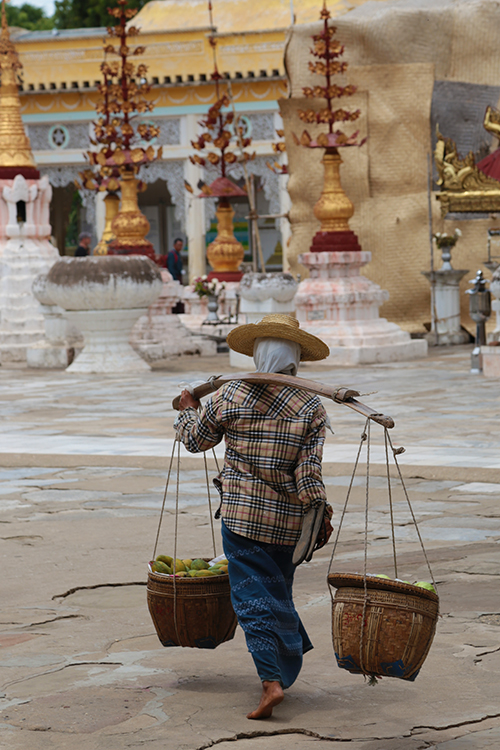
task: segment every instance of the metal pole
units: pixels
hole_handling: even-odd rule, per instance
[[[430,251],[430,269],[432,273],[434,270],[434,261],[433,238],[432,215],[432,203],[431,199],[432,183],[432,174],[431,157],[430,153],[427,154],[428,178],[428,213],[429,229]]]
[[[252,209],[248,218],[250,228],[250,232],[252,247],[252,256],[253,272],[257,273],[258,268],[257,257],[257,241],[255,229],[255,215]],[[254,185],[254,175],[253,173],[249,176],[251,197],[249,195],[249,201],[251,210],[254,204],[255,206],[254,199],[255,194]]]
[[[428,217],[429,231],[430,253],[430,272],[431,294],[431,331],[434,331],[435,335],[435,342],[437,346],[439,344],[438,321],[437,316],[435,296],[434,259],[433,233],[432,218],[432,201],[431,197],[432,191],[432,174],[431,155],[428,151],[427,158],[427,164],[428,178],[427,182],[428,204]]]

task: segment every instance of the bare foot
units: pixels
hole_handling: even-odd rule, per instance
[[[265,719],[271,717],[273,708],[283,701],[284,697],[283,689],[278,681],[263,681],[262,686],[263,686],[262,693],[259,705],[257,709],[247,715],[247,719]]]

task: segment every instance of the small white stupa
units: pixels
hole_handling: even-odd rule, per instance
[[[15,47],[10,38],[6,17],[5,0],[2,0],[0,44],[0,354],[4,361],[26,361],[26,348],[44,337],[44,318],[39,304],[32,292],[33,280],[41,273],[46,273],[59,257],[58,250],[50,242],[50,232],[49,213],[52,190],[47,177],[41,178],[34,161],[29,140],[25,132],[21,116],[18,88],[18,73],[22,67]]]

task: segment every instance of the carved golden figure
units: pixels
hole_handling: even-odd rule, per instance
[[[456,145],[451,138],[446,138],[437,130],[437,142],[434,155],[438,176],[437,184],[441,187],[441,192],[436,196],[441,204],[441,213],[444,218],[448,212],[495,212],[500,210],[500,182],[484,173],[476,166],[474,154],[470,151],[465,158],[461,158],[457,151]]]

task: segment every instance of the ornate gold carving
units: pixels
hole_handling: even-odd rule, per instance
[[[488,106],[486,110],[484,119],[483,123],[483,127],[489,132],[493,134],[496,138],[500,140],[500,112],[496,109],[490,106]]]
[[[458,155],[456,145],[451,138],[445,138],[438,130],[436,148],[434,154],[435,163],[438,173],[437,184],[442,188],[437,197],[441,204],[441,213],[443,217],[449,212],[495,212],[500,210],[500,182],[484,174],[476,167],[474,154],[470,152],[464,159]]]
[[[244,249],[242,244],[234,237],[233,226],[233,221],[234,211],[227,199],[220,198],[216,214],[218,222],[218,232],[214,241],[210,243],[207,249],[207,258],[214,272],[238,272],[239,267],[244,257]]]
[[[30,142],[25,132],[21,117],[17,75],[22,68],[16,49],[10,38],[6,17],[5,0],[2,0],[1,16],[2,22],[0,37],[0,167],[35,168],[35,162],[31,150]]]
[[[327,148],[322,161],[324,168],[324,185],[322,193],[314,208],[314,214],[321,223],[320,232],[349,231],[349,220],[354,212],[354,206],[343,190],[340,180],[340,165],[342,161],[337,149]]]
[[[113,193],[108,193],[104,199],[105,209],[105,227],[101,238],[93,252],[94,255],[107,255],[109,243],[116,238],[111,227],[113,221],[119,210],[119,197]]]
[[[109,243],[108,247],[114,254],[125,253],[130,250],[138,254],[154,255],[154,249],[151,243],[145,238],[150,228],[149,222],[139,209],[137,199],[137,186],[138,182],[133,173],[125,171],[120,180],[122,204],[120,210],[112,221],[111,229],[117,238]]]

